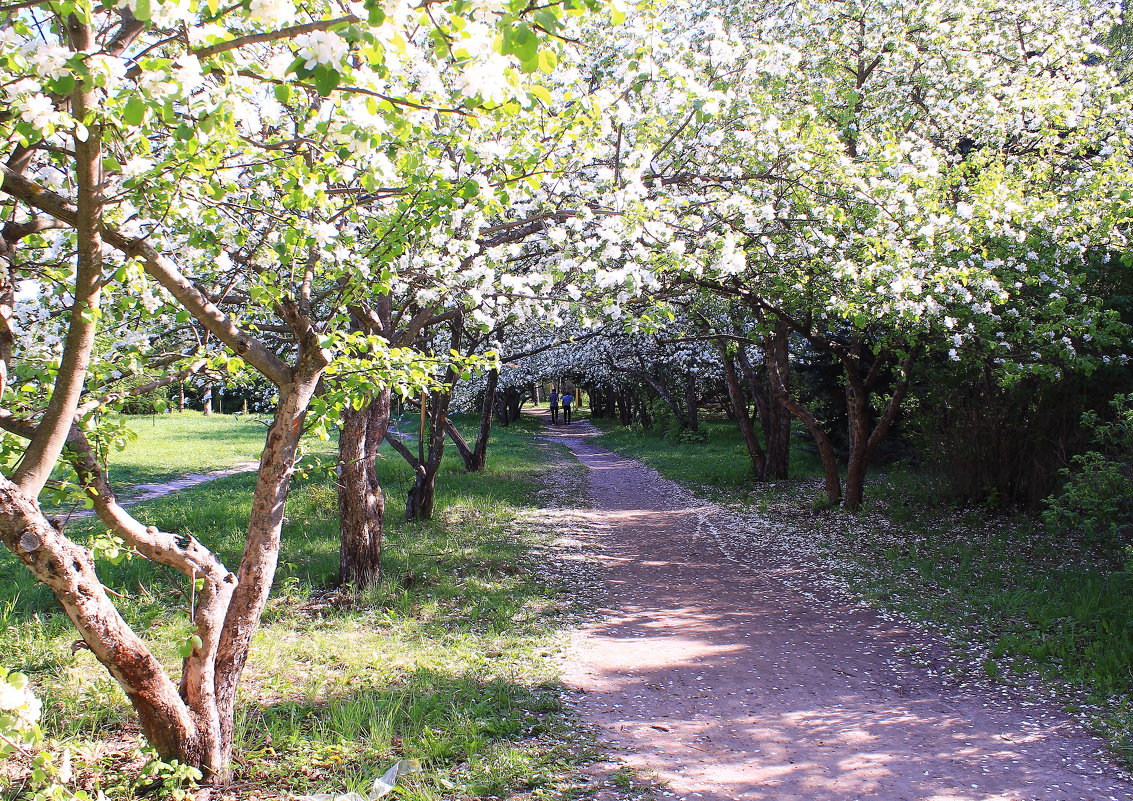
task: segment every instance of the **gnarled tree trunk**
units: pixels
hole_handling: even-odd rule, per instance
[[[860,371],[861,360],[860,353],[841,356],[847,381],[847,407],[849,422],[850,451],[848,456],[844,505],[849,509],[858,509],[864,500],[865,478],[878,446],[890,429],[906,393],[910,369],[919,351],[913,347],[898,366],[899,375],[889,400],[870,429],[870,417],[869,394],[876,384],[888,354],[883,352],[875,358],[867,375],[863,378]]]
[[[804,424],[814,440],[819,452],[824,474],[824,487],[829,504],[838,505],[842,499],[842,491],[840,470],[833,443],[816,417],[790,394],[786,381],[786,377],[781,371],[781,367],[776,359],[768,359],[767,364],[769,377],[775,399],[779,403]],[[768,340],[765,344],[765,351],[770,352],[774,346]]]
[[[235,706],[237,691],[252,640],[267,602],[278,561],[285,506],[294,470],[305,417],[325,365],[317,355],[317,364],[300,366],[295,372],[294,381],[280,388],[280,398],[260,460],[244,552],[237,574],[237,585],[227,610],[216,651],[215,684],[216,705],[221,734],[221,755],[217,766],[209,766],[210,772],[226,781],[229,775],[235,722]]]
[[[773,390],[770,386],[770,372],[767,381],[761,381],[742,348],[736,357],[754,399],[766,449],[765,480],[780,480],[789,478],[791,421],[793,415],[784,405],[775,399]],[[765,341],[763,359],[766,366],[773,362],[784,385],[789,387],[788,331],[784,323],[779,323]]]

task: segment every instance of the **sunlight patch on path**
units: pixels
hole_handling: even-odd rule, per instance
[[[1102,742],[1086,735],[1058,710],[1031,699],[989,694],[901,656],[905,649],[924,636],[824,590],[811,568],[772,548],[735,547],[729,527],[753,524],[691,495],[639,463],[611,453],[590,441],[599,432],[584,422],[547,430],[545,438],[567,445],[589,470],[591,508],[577,510],[577,529],[569,534],[602,566],[606,592],[597,618],[577,632],[564,674],[578,710],[626,753],[629,764],[657,773],[668,782],[670,797],[702,801],[1049,801],[1129,801],[1133,788],[1101,757]]]

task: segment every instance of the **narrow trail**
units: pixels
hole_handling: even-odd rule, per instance
[[[129,487],[130,493],[128,498],[120,501],[121,506],[125,507],[171,494],[175,492],[230,476],[255,471],[259,466],[259,461],[243,460],[230,467],[206,473],[187,474],[162,483],[133,485]],[[83,509],[69,513],[65,517],[80,518],[95,515],[94,509]]]
[[[545,436],[566,445],[589,470],[588,529],[574,534],[591,541],[603,567],[607,596],[596,620],[576,633],[564,675],[580,714],[623,751],[628,764],[654,773],[667,783],[667,796],[700,801],[762,800],[776,801],[1133,801],[1133,786],[1100,757],[1105,747],[1056,709],[1038,701],[1005,702],[1001,696],[939,677],[901,656],[911,632],[833,597],[818,604],[781,575],[797,568],[764,562],[761,553],[745,553],[741,566],[703,531],[710,504],[688,504],[688,494],[650,469],[589,442],[599,432],[585,422],[550,428]]]

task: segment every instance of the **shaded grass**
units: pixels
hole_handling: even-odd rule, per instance
[[[738,433],[729,423],[710,423],[704,443],[676,443],[653,434],[595,421],[606,430],[599,441],[614,450],[646,462],[671,480],[739,506],[756,508],[811,535],[801,538],[814,544],[816,555],[825,568],[838,574],[853,594],[947,634],[956,647],[956,672],[975,669],[989,680],[1024,684],[1039,675],[1047,685],[1064,685],[1061,695],[1070,710],[1086,718],[1108,738],[1116,754],[1133,768],[1133,561],[1112,542],[1089,541],[1043,527],[1034,517],[981,508],[958,509],[940,502],[930,477],[901,464],[872,473],[865,505],[856,515],[836,509],[816,513],[814,485],[788,482],[760,484],[752,480]],[[819,475],[814,459],[802,463],[793,452],[792,474]]]
[[[681,439],[668,434],[660,424],[648,429],[637,426],[625,427],[609,419],[592,419],[592,423],[604,431],[598,441],[610,449],[647,463],[663,475],[688,487],[716,492],[720,490],[738,492],[750,488],[754,481],[751,463],[735,424],[730,421],[702,421],[695,439]],[[800,440],[792,441],[791,477],[798,478],[821,474],[817,459]]]
[[[378,466],[390,496],[386,547],[381,584],[357,597],[327,589],[338,568],[336,494],[326,477],[298,482],[289,501],[279,573],[243,679],[237,738],[239,798],[278,798],[285,792],[363,789],[396,758],[420,758],[426,771],[408,778],[399,799],[585,797],[572,773],[589,755],[590,744],[567,721],[551,661],[564,622],[574,613],[570,579],[548,569],[540,550],[546,536],[519,521],[535,505],[542,472],[550,469],[556,446],[534,447],[528,421],[495,432],[487,470],[466,475],[454,454],[441,468],[435,521],[409,524],[400,519],[412,471],[391,453]],[[114,741],[136,744],[133,716],[120,690],[86,650],[71,651],[74,632],[49,595],[8,554],[0,558],[0,646],[8,656],[5,666],[29,673],[45,705],[48,736],[79,745],[78,772],[85,787],[105,789],[114,798],[132,798],[135,788],[119,776],[137,771]],[[234,567],[242,544],[254,477],[241,474],[139,505],[134,511],[146,522],[199,537]],[[174,649],[189,631],[185,580],[136,559],[99,570],[106,585],[125,596],[119,606],[172,670],[179,666]],[[85,520],[71,530],[80,539],[98,526]]]

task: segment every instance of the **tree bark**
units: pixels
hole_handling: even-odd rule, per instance
[[[280,387],[280,400],[262,452],[243,557],[237,575],[237,586],[227,611],[217,651],[216,692],[223,752],[216,766],[207,767],[221,781],[228,780],[234,731],[236,693],[252,639],[267,601],[278,560],[285,505],[294,469],[305,417],[325,365],[319,349],[307,347],[315,353],[309,356],[301,355],[291,383]]]
[[[757,438],[748,408],[737,373],[733,359],[721,344],[719,350],[723,367],[731,407],[751,463],[754,474],[758,480],[766,480],[767,457]]]
[[[864,489],[866,476],[878,446],[890,429],[907,391],[909,372],[919,350],[913,347],[899,365],[899,377],[889,400],[871,430],[869,426],[870,410],[868,400],[870,391],[876,383],[885,354],[878,355],[865,379],[860,375],[860,358],[850,357],[844,364],[847,380],[847,410],[849,415],[850,445],[846,477],[845,508],[858,509],[864,500]]]
[[[51,396],[34,437],[30,442],[12,476],[12,481],[31,497],[37,497],[47,481],[64,448],[83,390],[98,328],[103,250],[101,233],[103,201],[102,192],[101,126],[93,121],[84,139],[74,135],[77,206],[74,224],[76,240],[76,272],[74,297],[63,351]],[[99,101],[93,83],[83,81],[71,95],[72,112],[76,119],[83,119],[98,106]],[[71,48],[76,52],[87,52],[95,41],[93,29],[72,15],[65,20]]]
[[[766,479],[771,480],[784,480],[789,478],[791,425],[791,413],[783,404],[774,402],[767,390],[756,393],[757,405],[762,402],[760,419],[767,450]],[[785,324],[779,323],[766,343],[764,357],[765,363],[773,363],[785,386],[789,388],[789,332]],[[753,370],[751,378],[755,378]]]
[[[481,413],[478,432],[474,445],[470,447],[460,432],[450,420],[446,420],[446,428],[463,460],[467,472],[478,472],[486,466],[486,455],[491,430],[493,410],[495,403],[498,380],[498,370],[492,370],[488,373],[481,405]]]
[[[774,395],[777,401],[804,424],[814,440],[818,450],[824,473],[824,486],[828,501],[832,505],[838,505],[842,499],[841,474],[833,444],[816,417],[790,394],[785,381],[786,377],[780,372],[780,366],[774,358],[767,361],[768,371]],[[765,342],[765,351],[771,351],[773,346],[771,342]]]
[[[698,396],[695,377],[690,373],[686,378],[685,399],[685,403],[687,410],[687,417],[685,426],[689,432],[697,432],[699,427],[698,404]]]
[[[507,426],[519,419],[524,393],[514,388],[509,387],[496,394],[497,403],[495,409],[497,418],[501,425]]]
[[[430,520],[434,514],[436,472],[425,469],[417,473],[414,483],[408,494],[406,509],[406,521],[419,521]]]
[[[109,598],[95,571],[93,558],[87,549],[69,540],[47,520],[34,500],[6,478],[0,475],[0,539],[55,596],[87,645],[122,688],[138,716],[147,740],[163,758],[184,760],[186,764],[203,765],[209,761],[206,752],[211,750],[207,731],[202,731],[200,717],[192,712],[159,662],[121,616]]]
[[[385,508],[385,496],[376,478],[375,461],[378,449],[388,430],[391,406],[391,391],[386,389],[379,392],[361,409],[348,408],[343,415],[339,441],[340,473],[338,477],[339,514],[341,533],[339,579],[340,584],[362,589],[377,582],[380,578]]]

